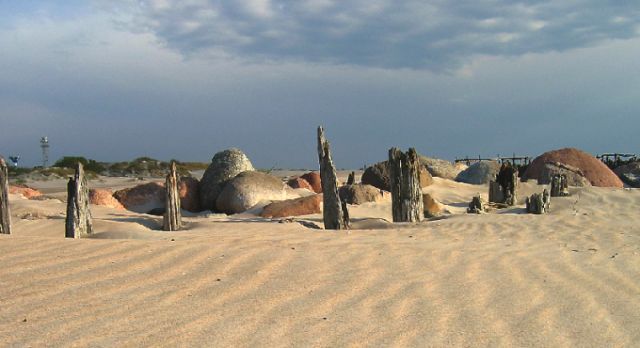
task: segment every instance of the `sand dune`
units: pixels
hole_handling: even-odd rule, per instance
[[[372,203],[350,209],[359,226],[374,229],[333,232],[308,228],[297,222],[282,223],[248,216],[198,216],[185,218],[187,232],[157,232],[162,218],[92,206],[96,232],[92,239],[64,240],[64,203],[57,201],[31,201],[11,195],[14,235],[0,237],[0,346],[437,346],[640,346],[640,219],[637,212],[640,205],[640,191],[596,188],[572,189],[572,197],[553,199],[551,214],[541,216],[524,214],[521,206],[498,213],[479,215],[458,214],[475,193],[486,193],[486,187],[438,180],[429,189],[453,214],[443,219],[412,225],[390,225],[381,219],[390,219],[389,202]],[[540,189],[536,184],[521,184],[522,194]],[[319,214],[301,218],[321,225]]]

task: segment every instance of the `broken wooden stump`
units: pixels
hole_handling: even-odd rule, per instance
[[[548,213],[550,209],[550,194],[545,188],[541,194],[536,193],[531,196],[526,198],[526,209],[527,213],[540,214]]]
[[[550,197],[560,197],[569,196],[568,183],[567,176],[564,174],[554,174],[551,178],[551,188]]]
[[[468,207],[467,212],[470,213],[480,214],[486,212],[487,209],[486,204],[482,198],[478,195],[473,197],[471,202],[470,202]]]
[[[346,185],[354,185],[355,183],[355,173],[353,170],[349,175],[347,180]]]
[[[348,211],[345,215],[346,208],[346,204],[342,205],[339,195],[336,171],[331,158],[330,146],[325,137],[323,128],[320,126],[317,130],[318,150],[320,173],[323,196],[323,217],[325,229],[331,229],[335,230],[348,229],[349,224],[348,217]]]
[[[512,166],[510,162],[507,162],[502,164],[495,181],[490,181],[489,192],[489,202],[494,203],[502,203],[511,206],[515,205],[517,200],[516,194],[518,179],[518,172],[516,168]]]
[[[165,211],[163,215],[163,231],[176,231],[181,229],[181,216],[180,199],[178,191],[178,179],[175,161],[171,161],[170,170],[166,178],[165,187],[166,191],[165,204]]]
[[[0,157],[0,234],[11,234],[11,230],[10,213],[8,197],[9,190],[8,179],[8,168],[4,159],[5,158]]]
[[[421,221],[424,215],[422,191],[420,183],[420,164],[417,153],[414,148],[411,148],[405,153],[396,148],[389,149],[389,159],[390,181],[392,200],[392,214],[394,222],[417,222]]]
[[[92,233],[92,228],[91,213],[89,207],[89,202],[88,189],[84,172],[83,167],[81,163],[77,163],[74,177],[70,178],[68,183],[67,212],[65,227],[65,238],[81,238],[83,235]]]

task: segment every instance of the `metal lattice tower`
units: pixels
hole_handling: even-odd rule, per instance
[[[45,169],[48,165],[49,144],[48,140],[49,139],[45,136],[41,138],[40,142],[40,146],[42,150],[42,165]]]

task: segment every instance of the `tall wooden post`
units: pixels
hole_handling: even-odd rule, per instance
[[[167,175],[165,188],[166,188],[165,211],[163,219],[163,227],[164,231],[176,231],[181,229],[181,222],[180,199],[178,191],[178,181],[175,161],[172,160],[169,173]]]
[[[8,196],[9,189],[8,180],[8,169],[4,158],[0,157],[0,234],[11,234],[11,229],[10,214]]]
[[[348,215],[343,213],[343,207],[346,211],[346,205],[343,206],[339,197],[336,171],[331,158],[330,146],[324,135],[324,131],[321,126],[317,128],[318,150],[320,172],[323,194],[323,217],[325,229],[331,229],[335,230],[348,229],[349,224]]]
[[[392,201],[392,214],[394,222],[418,222],[422,220],[424,214],[423,207],[423,200],[419,177],[420,164],[417,153],[414,148],[410,148],[406,153],[402,153],[398,148],[391,148],[389,151],[389,158],[390,178]]]
[[[92,233],[92,228],[91,213],[89,207],[88,189],[86,179],[84,175],[83,164],[77,163],[76,169],[74,177],[69,179],[68,185],[67,212],[65,227],[65,238],[81,238],[83,235]]]

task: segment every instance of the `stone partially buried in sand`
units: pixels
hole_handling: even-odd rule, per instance
[[[112,191],[108,189],[89,189],[89,203],[95,205],[104,206],[115,209],[120,210],[125,210],[125,208],[113,195]]]
[[[339,188],[339,193],[340,199],[348,204],[357,205],[369,202],[376,202],[381,201],[384,197],[384,191],[375,187],[371,185],[363,184],[355,184],[353,185],[344,185]]]
[[[299,178],[303,179],[309,183],[312,188],[312,191],[316,193],[322,193],[322,186],[320,174],[317,172],[311,172],[304,174]]]
[[[573,148],[565,148],[547,152],[539,156],[530,163],[522,178],[529,179],[535,179],[542,183],[549,181],[548,174],[544,167],[548,163],[559,163],[579,169],[591,185],[601,187],[616,187],[621,188],[624,186],[621,180],[603,163],[591,155],[583,151]]]
[[[113,195],[127,210],[143,213],[148,213],[155,209],[165,208],[166,191],[163,182],[151,182],[130,188],[116,191]],[[181,177],[178,183],[178,190],[182,209],[192,212],[199,212],[200,210],[198,199],[198,184],[196,179],[188,177]]]
[[[227,214],[234,214],[243,212],[253,207],[262,201],[276,201],[299,197],[299,195],[295,194],[293,189],[289,188],[278,178],[265,173],[254,171],[247,171],[241,173],[226,183],[217,198],[216,205],[218,210]]]
[[[500,164],[496,161],[478,161],[469,166],[469,167],[458,174],[455,180],[460,182],[477,185],[486,184],[490,182],[488,181],[495,180],[497,174],[500,168]]]
[[[288,180],[287,184],[291,187],[295,189],[298,189],[303,188],[313,192],[315,192],[313,188],[309,183],[309,182],[304,179],[300,177],[296,177],[289,180]]]
[[[264,208],[260,215],[266,218],[276,218],[292,216],[298,216],[312,214],[317,214],[321,212],[322,200],[323,194],[315,194],[315,195],[280,201],[273,202],[264,207]]]
[[[457,176],[462,170],[466,169],[466,166],[457,165],[445,160],[427,157],[423,156],[419,156],[420,164],[426,167],[426,168],[433,177],[438,177],[447,179],[454,180]]]
[[[635,188],[640,188],[640,162],[631,162],[633,163],[626,164],[618,167],[614,169],[614,173],[618,175],[621,180],[628,185]]]
[[[216,153],[213,157],[212,161],[204,173],[199,185],[200,207],[201,209],[216,211],[221,209],[216,207],[216,203],[218,196],[221,192],[225,183],[239,174],[246,171],[253,171],[254,167],[246,155],[239,149],[233,148]]]
[[[31,199],[37,197],[42,196],[42,193],[40,191],[24,185],[10,185],[9,188],[9,193],[14,194],[19,194],[28,199]]]

